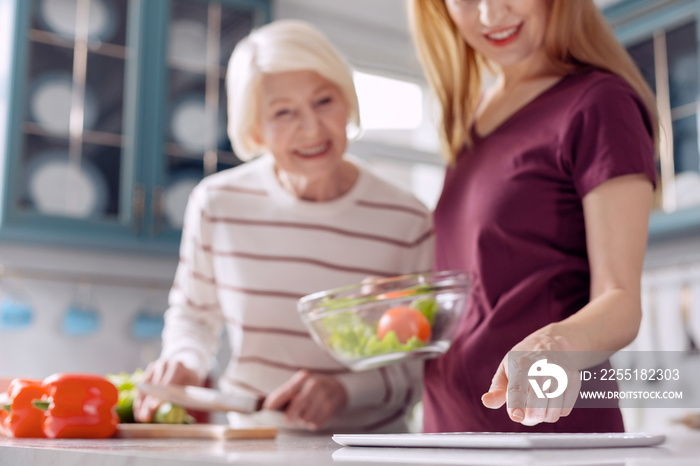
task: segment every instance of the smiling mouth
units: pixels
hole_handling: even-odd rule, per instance
[[[492,43],[499,45],[504,45],[513,41],[517,36],[522,27],[523,22],[515,26],[511,27],[487,34],[483,36]]]
[[[293,152],[304,157],[312,157],[321,155],[326,153],[326,152],[330,147],[331,143],[327,141],[323,143],[316,146],[302,149],[297,149]]]

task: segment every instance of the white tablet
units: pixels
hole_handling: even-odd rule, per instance
[[[446,448],[503,449],[539,449],[637,447],[659,445],[665,441],[665,436],[640,433],[530,433],[418,433],[414,434],[333,434],[333,440],[340,445],[348,446]]]

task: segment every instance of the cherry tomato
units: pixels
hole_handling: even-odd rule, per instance
[[[412,295],[416,293],[416,290],[399,290],[388,292],[381,294],[376,297],[379,300],[398,298]]]
[[[398,306],[388,310],[383,314],[378,323],[377,334],[380,340],[383,339],[387,332],[393,330],[402,344],[405,344],[411,337],[415,336],[425,343],[429,342],[431,335],[431,327],[427,318],[416,309],[406,306]]]

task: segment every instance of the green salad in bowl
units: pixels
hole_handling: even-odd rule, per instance
[[[444,271],[389,278],[318,292],[299,299],[298,307],[301,317],[316,342],[336,360],[352,370],[366,370],[412,359],[421,359],[440,356],[448,349],[469,295],[470,285],[466,272],[456,271]]]

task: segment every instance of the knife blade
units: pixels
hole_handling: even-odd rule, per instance
[[[234,411],[242,413],[253,413],[261,410],[265,398],[247,394],[232,394],[213,389],[198,386],[160,385],[142,382],[137,385],[138,390],[147,395],[153,396],[161,400],[179,405],[185,408],[206,411]]]

